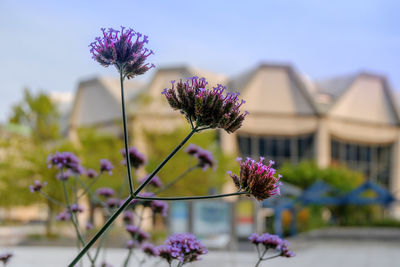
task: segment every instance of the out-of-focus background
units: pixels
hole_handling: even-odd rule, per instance
[[[397,266],[396,254],[400,248],[400,93],[400,59],[398,51],[400,40],[399,1],[196,1],[0,1],[0,94],[0,252],[11,251],[15,254],[9,266],[64,266],[75,253],[71,227],[54,219],[60,208],[30,192],[28,187],[35,180],[48,181],[46,189],[51,198],[61,199],[60,186],[46,163],[47,155],[55,151],[72,151],[79,156],[86,167],[97,168],[99,159],[109,158],[116,167],[112,176],[102,178],[96,186],[117,188],[122,184],[125,172],[120,151],[123,146],[119,81],[115,69],[102,67],[91,59],[88,46],[100,32],[101,27],[130,27],[149,36],[149,46],[156,53],[148,59],[157,66],[144,75],[126,83],[128,122],[131,144],[149,157],[149,165],[135,174],[138,179],[151,171],[185,135],[189,128],[179,112],[171,110],[161,95],[163,89],[170,86],[170,81],[193,76],[206,77],[211,85],[223,84],[240,93],[250,114],[238,132],[208,131],[198,135],[190,141],[212,152],[218,163],[214,170],[197,170],[163,194],[169,196],[231,192],[235,189],[226,171],[238,171],[236,156],[273,159],[279,172],[283,175],[281,195],[260,203],[245,197],[220,200],[170,203],[167,218],[148,218],[144,227],[152,234],[155,242],[160,242],[171,232],[194,232],[212,251],[197,265],[251,266],[256,256],[247,238],[253,232],[270,232],[289,238],[297,257],[290,259],[278,259],[276,265],[289,266]],[[159,175],[162,180],[169,181],[184,171],[191,162],[186,153],[180,152]],[[125,252],[123,231],[117,227],[110,233],[108,256],[118,263]],[[102,225],[104,218],[94,210],[95,228]],[[88,218],[83,215],[79,219],[83,222]]]

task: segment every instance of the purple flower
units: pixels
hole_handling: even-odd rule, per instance
[[[211,152],[200,147],[194,144],[189,144],[185,151],[187,153],[191,156],[197,157],[198,161],[198,166],[202,168],[205,171],[208,167],[212,168],[215,164],[215,161],[213,157]]]
[[[146,243],[142,244],[142,250],[146,255],[151,256],[158,256],[158,252],[157,248],[153,245],[149,243]]]
[[[0,261],[3,262],[4,266],[8,263],[10,259],[13,255],[12,253],[3,253],[1,254],[0,255]]]
[[[110,208],[112,209],[118,207],[120,200],[116,198],[108,198],[106,201],[106,205]]]
[[[73,173],[70,169],[66,169],[68,170],[61,171],[56,174],[56,178],[61,181],[67,181],[73,174]]]
[[[129,150],[129,155],[130,163],[131,167],[136,168],[138,168],[143,165],[146,164],[147,160],[146,156],[138,151],[136,148],[132,147],[130,147]],[[124,159],[126,158],[126,154],[124,149],[122,149],[121,152],[122,156],[123,154]],[[126,163],[126,161],[121,162],[125,165]]]
[[[86,221],[85,228],[86,230],[90,230],[94,228],[92,227],[94,227],[92,223],[88,221],[87,223]]]
[[[43,187],[43,186],[47,185],[47,182],[45,182],[41,183],[39,180],[35,180],[33,185],[31,185],[29,186],[30,192],[40,192]]]
[[[84,209],[81,205],[75,203],[73,204],[72,204],[70,208],[71,210],[71,212],[76,213],[81,213],[85,210]]]
[[[97,175],[98,175],[96,171],[92,169],[88,169],[86,172],[86,176],[89,178],[92,178],[90,179],[97,177]]]
[[[132,249],[139,246],[139,245],[136,241],[132,240],[128,240],[126,243],[125,247],[128,249]]]
[[[163,184],[158,176],[154,176],[150,181],[148,184],[149,185],[150,185],[156,188],[160,188],[164,185]],[[149,176],[148,174],[147,176],[146,176],[139,180],[140,185],[141,184],[145,181],[146,181]]]
[[[103,172],[108,172],[109,175],[113,174],[112,173],[112,171],[114,167],[111,162],[107,159],[101,159],[100,162],[100,170],[101,174]]]
[[[66,221],[70,219],[71,217],[70,213],[66,211],[62,211],[64,212],[60,212],[56,217],[56,220],[61,221]]]
[[[296,255],[293,252],[288,249],[289,243],[288,241],[284,240],[283,240],[281,248],[281,256],[286,257],[293,257]]]
[[[192,156],[198,153],[198,151],[200,147],[194,144],[190,144],[186,147],[185,152],[188,154]]]
[[[100,188],[96,190],[97,195],[102,196],[107,198],[110,197],[114,196],[115,193],[113,189],[112,188],[104,187],[105,188]]]
[[[167,215],[168,204],[166,202],[158,200],[152,200],[150,206],[154,214],[159,213],[163,216],[166,217]]]
[[[279,186],[282,184],[279,181],[282,175],[273,176],[276,174],[276,170],[271,167],[275,162],[270,161],[269,165],[264,165],[263,162],[264,158],[260,157],[259,163],[249,158],[244,161],[239,157],[238,159],[240,166],[240,176],[228,172],[237,188],[249,192],[249,194],[254,196],[257,200],[261,201],[265,199],[274,195],[279,195],[280,191]]]
[[[146,63],[147,57],[154,53],[143,46],[148,43],[148,38],[145,34],[142,39],[142,34],[136,32],[132,29],[126,29],[122,26],[120,32],[111,28],[107,30],[102,27],[103,36],[95,38],[96,41],[89,45],[93,59],[100,63],[102,65],[106,67],[114,65],[121,74],[129,79],[146,72],[155,65]]]
[[[57,152],[53,154],[48,155],[47,162],[49,168],[54,167],[58,169],[62,169],[64,168],[69,169],[73,172],[77,174],[81,174],[82,170],[82,168],[80,165],[80,159],[74,154],[70,152]]]
[[[126,231],[130,233],[132,238],[133,239],[140,243],[141,243],[145,240],[147,240],[150,236],[148,233],[142,230],[138,227],[133,225],[129,225],[125,227]]]
[[[253,233],[249,238],[250,242],[256,245],[256,246],[261,245],[267,250],[268,249],[272,249],[277,250],[281,253],[280,256],[287,257],[292,257],[296,255],[288,249],[289,243],[285,240],[280,238],[279,236],[270,234],[268,233],[264,233],[260,235]]]
[[[159,256],[165,259],[169,264],[174,259],[178,260],[183,264],[199,260],[199,256],[208,252],[207,250],[201,243],[193,234],[187,233],[183,233],[181,234],[176,234],[172,235],[165,241],[165,245],[158,247]]]
[[[241,127],[242,123],[248,112],[242,113],[240,110],[241,105],[246,102],[238,99],[239,93],[234,93],[230,92],[224,93],[227,88],[219,84],[211,90],[206,88],[207,84],[208,84],[204,78],[193,77],[184,82],[181,80],[178,82],[175,90],[175,81],[172,81],[172,87],[169,89],[165,89],[162,93],[166,98],[171,107],[176,110],[180,110],[185,116],[188,121],[195,123],[197,127],[217,128],[221,128],[230,133],[234,132]]]
[[[123,219],[126,224],[132,224],[133,222],[133,213],[129,211],[124,211],[123,215]]]

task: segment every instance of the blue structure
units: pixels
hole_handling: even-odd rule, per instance
[[[337,188],[333,187],[322,181],[317,181],[294,199],[284,198],[277,200],[276,198],[265,200],[262,205],[264,207],[274,208],[274,222],[273,224],[275,233],[281,236],[283,235],[282,218],[282,212],[285,210],[289,210],[293,216],[294,219],[296,216],[298,206],[316,205],[367,205],[378,204],[387,207],[396,200],[391,193],[377,184],[370,181],[366,182],[357,188],[347,193],[345,193]],[[290,227],[290,232],[293,236],[297,231],[296,220],[292,219]],[[361,195],[364,193],[369,191],[374,192],[375,197],[368,197]]]

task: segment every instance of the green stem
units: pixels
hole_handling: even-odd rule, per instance
[[[129,262],[133,252],[133,248],[130,248],[126,259],[123,266],[126,267],[128,266]],[[137,227],[139,227],[140,229],[143,219],[144,211],[145,207],[143,206],[142,205],[142,210],[140,212],[139,219],[139,223],[138,221]],[[137,237],[138,233],[135,233],[134,237],[131,239],[135,240]]]
[[[153,200],[174,201],[190,200],[207,199],[220,198],[239,195],[249,194],[248,192],[242,191],[243,192],[239,192],[224,194],[212,195],[202,196],[198,196],[178,197],[146,197],[136,196],[137,199],[152,201]]]
[[[131,172],[130,158],[129,151],[128,133],[127,128],[127,118],[126,113],[124,91],[124,87],[123,83],[124,81],[124,77],[122,71],[120,71],[120,76],[121,96],[121,100],[123,123],[124,138],[125,154],[126,163],[129,185],[130,194],[132,195],[133,193],[133,184]]]
[[[267,260],[279,257],[282,255],[280,254],[279,254],[265,258],[262,258],[262,260]]]
[[[57,200],[51,197],[42,191],[39,191],[41,195],[47,199],[48,200],[62,207],[64,207],[66,206]]]

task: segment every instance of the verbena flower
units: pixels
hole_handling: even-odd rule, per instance
[[[246,112],[242,113],[240,110],[241,105],[246,101],[238,99],[239,93],[225,92],[227,88],[219,84],[211,89],[206,89],[208,82],[203,78],[199,79],[195,76],[184,82],[181,79],[176,85],[176,90],[175,87],[175,81],[170,82],[172,85],[170,89],[165,89],[162,93],[166,98],[169,104],[173,109],[178,110],[183,114],[189,122],[195,123],[197,127],[221,128],[230,133],[234,132],[241,127],[243,121],[248,113]]]
[[[115,193],[113,189],[111,188],[106,187],[102,188],[98,188],[96,191],[96,194],[103,197],[108,197],[106,198],[114,196]]]
[[[70,208],[71,210],[71,212],[76,213],[80,213],[84,211],[84,208],[80,205],[76,203],[75,203],[73,204],[72,204]]]
[[[0,254],[0,260],[4,265],[5,266],[9,261],[12,258],[13,254],[11,253],[7,253],[9,252]]]
[[[109,175],[113,174],[112,173],[112,171],[114,167],[111,162],[107,159],[101,159],[100,162],[100,170],[101,174],[103,172],[108,172]]]
[[[74,154],[70,152],[57,152],[53,154],[48,155],[47,162],[49,168],[54,167],[58,169],[69,169],[73,172],[79,174],[81,174],[82,170],[82,168],[80,165],[80,159]]]
[[[66,170],[58,172],[56,175],[56,178],[61,181],[67,181],[72,175],[73,177],[73,173],[70,169],[66,169]]]
[[[198,166],[203,169],[204,172],[207,168],[212,168],[216,163],[211,152],[193,144],[189,144],[185,150],[185,151],[188,155],[196,157],[198,161]]]
[[[188,155],[193,156],[197,154],[199,150],[200,149],[201,149],[200,147],[194,144],[190,144],[186,147],[185,151]]]
[[[142,74],[143,74],[155,66],[153,64],[146,63],[147,57],[154,53],[153,51],[144,47],[148,42],[148,36],[144,35],[143,38],[141,33],[136,32],[132,29],[126,29],[122,26],[120,31],[110,28],[107,30],[102,27],[103,36],[95,38],[96,41],[89,45],[93,59],[100,63],[102,65],[106,67],[114,65],[121,74],[129,79]]]
[[[43,187],[43,186],[47,185],[47,182],[43,182],[43,183],[38,180],[36,180],[35,179],[34,184],[29,186],[30,192],[40,192]]]
[[[253,233],[249,238],[250,242],[256,245],[257,246],[262,245],[266,250],[271,249],[278,250],[276,251],[280,252],[280,256],[287,257],[292,257],[296,255],[288,249],[289,243],[287,240],[282,239],[277,235],[273,235],[268,233],[264,233],[260,235]]]
[[[87,223],[86,221],[85,228],[86,230],[90,230],[94,228],[92,227],[94,227],[92,223],[88,221]]]
[[[126,243],[125,247],[128,249],[132,249],[139,246],[139,245],[136,241],[132,240],[128,240]]]
[[[97,175],[98,175],[96,171],[92,169],[87,169],[86,174],[87,177],[92,179],[93,178],[97,177]]]
[[[133,239],[140,243],[141,243],[145,240],[147,240],[150,236],[149,234],[138,227],[133,225],[129,225],[125,228],[127,232],[129,232],[132,238]]]
[[[156,247],[152,244],[148,243],[144,243],[143,245],[142,243],[142,250],[146,255],[151,256],[158,256],[158,251]]]
[[[168,204],[166,202],[158,200],[153,200],[150,205],[151,209],[152,209],[153,213],[158,213],[165,217],[166,215],[167,217]]]
[[[133,213],[129,211],[124,211],[123,216],[123,221],[127,224],[132,224],[133,222]]]
[[[107,207],[108,207],[112,209],[118,207],[120,200],[116,198],[108,198],[106,201],[106,203]]]
[[[264,165],[263,162],[264,158],[260,157],[259,163],[249,158],[244,161],[240,158],[237,159],[240,165],[240,172],[239,176],[230,172],[228,172],[237,188],[240,190],[244,190],[248,192],[258,200],[261,201],[265,199],[274,195],[279,195],[280,191],[279,186],[282,184],[279,182],[281,175],[276,175],[276,170],[271,167],[275,163],[271,160],[268,165]]]
[[[66,211],[62,211],[64,212],[60,212],[56,217],[56,220],[61,221],[66,221],[70,219],[71,217],[70,213]]]
[[[158,176],[154,176],[150,181],[150,182],[147,184],[156,188],[161,188],[163,185],[163,183],[162,183],[160,178]],[[144,177],[138,181],[141,185],[144,181],[146,181],[149,176],[150,175],[148,175]]]
[[[194,235],[189,233],[183,233],[179,234],[175,234],[170,236],[165,242],[163,246],[158,247],[159,256],[165,259],[169,264],[174,259],[178,260],[183,264],[199,260],[199,256],[207,253],[208,251]]]
[[[129,153],[130,163],[131,167],[135,168],[139,168],[141,166],[146,164],[147,160],[146,156],[138,151],[136,148],[132,147],[129,148]],[[122,149],[121,152],[122,156],[123,154],[124,160],[126,157],[126,153],[124,149]],[[126,161],[121,162],[125,165],[126,163]]]

